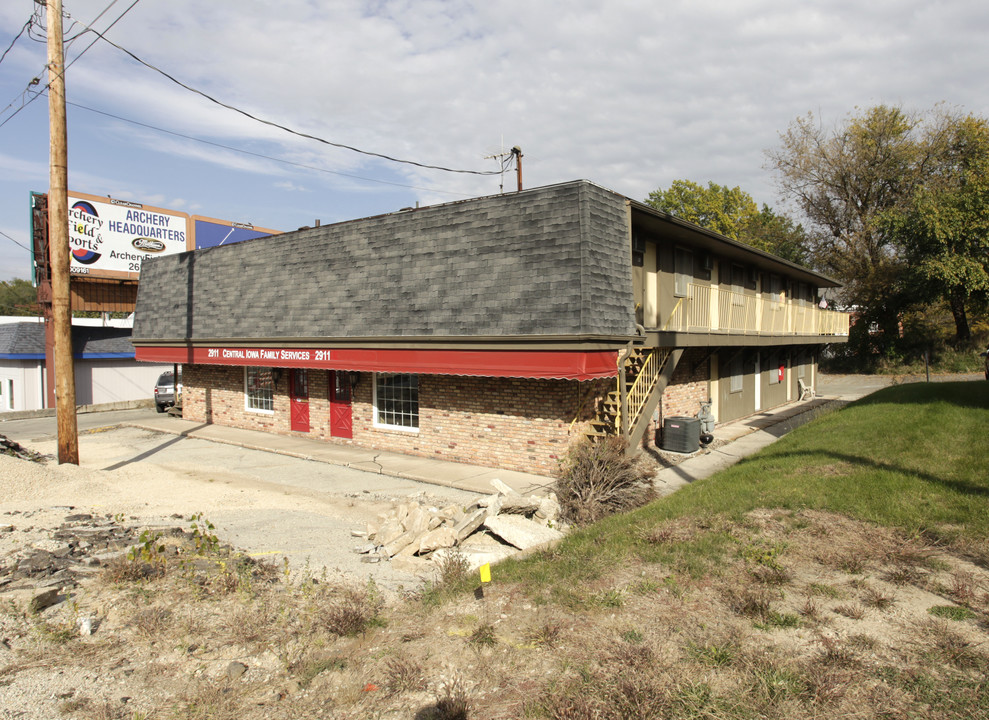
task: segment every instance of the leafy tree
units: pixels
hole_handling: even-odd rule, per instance
[[[950,309],[955,326],[955,344],[968,344],[972,339],[967,310],[973,303],[984,308],[989,294],[989,124],[985,119],[969,115],[962,117],[943,116],[941,123],[930,131],[931,160],[923,183],[915,189],[906,210],[889,216],[889,226],[910,264],[910,277],[917,292],[930,300],[943,299]]]
[[[37,291],[29,281],[20,279],[0,282],[0,315],[19,316],[28,316],[37,315],[38,311],[37,304]]]
[[[730,188],[709,181],[707,188],[688,180],[675,180],[668,190],[658,190],[651,192],[645,202],[655,208],[723,235],[738,240],[743,227],[758,215],[758,208],[751,196],[738,187]]]
[[[650,206],[718,233],[797,263],[805,264],[809,258],[807,234],[802,227],[786,216],[778,214],[764,204],[761,211],[750,195],[737,186],[733,188],[709,182],[707,188],[688,180],[675,180],[668,190],[654,190],[645,201]]]
[[[775,213],[768,205],[764,204],[760,212],[743,227],[739,239],[748,244],[767,251],[792,262],[805,266],[811,264],[810,247],[810,239],[802,225],[785,215]]]
[[[845,282],[846,301],[857,308],[860,318],[859,329],[877,327],[880,332],[862,331],[849,340],[861,351],[892,355],[896,350],[901,312],[915,299],[903,283],[905,262],[887,217],[904,209],[927,171],[932,153],[920,120],[895,107],[880,105],[848,118],[844,125],[826,130],[812,114],[796,119],[781,137],[781,147],[768,153],[770,167],[775,170],[783,198],[795,201],[811,223],[813,265]]]

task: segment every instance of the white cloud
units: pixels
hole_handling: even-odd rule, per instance
[[[763,154],[793,119],[811,110],[830,125],[858,107],[884,102],[924,111],[942,100],[977,114],[989,115],[989,55],[984,52],[989,15],[978,3],[947,0],[939,4],[910,0],[752,0],[609,0],[526,0],[341,0],[328,4],[309,0],[217,0],[211,3],[173,0],[139,4],[108,33],[111,39],[190,85],[256,115],[332,141],[419,162],[465,169],[494,170],[497,163],[483,158],[502,143],[521,146],[526,187],[584,177],[638,199],[678,178],[742,186],[762,202],[778,205]],[[390,163],[296,137],[218,107],[170,82],[100,42],[68,70],[70,100],[144,123],[342,175],[286,165],[211,147],[71,109],[71,178],[93,192],[166,197],[215,217],[252,217],[268,227],[291,227],[317,218],[340,220],[408,205],[498,192],[498,177],[456,175]],[[16,174],[45,178],[46,147],[15,140],[28,124],[19,118],[0,131],[4,164],[13,161]],[[0,104],[15,95],[44,62],[43,45],[27,42],[0,67]],[[0,8],[4,28],[19,28],[34,7],[26,0]],[[72,16],[88,20],[104,9],[106,0],[65,0]],[[431,189],[411,190],[357,179],[363,177]],[[81,37],[70,56],[89,43]]]

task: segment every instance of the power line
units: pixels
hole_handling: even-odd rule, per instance
[[[201,91],[186,84],[107,38],[104,34],[129,12],[141,0],[134,0],[122,14],[101,32],[84,23],[80,23],[87,29],[72,38],[69,44],[88,31],[98,36],[64,68],[63,73],[94,45],[99,38],[126,54],[142,65],[160,74],[179,86],[220,106],[238,113],[255,121],[316,142],[393,162],[447,172],[485,176],[502,175],[511,167],[512,157],[502,159],[500,170],[482,171],[457,169],[405,160],[331,141],[258,117],[241,109],[223,102]],[[449,192],[356,176],[286,161],[165,130],[73,103],[68,103],[77,107],[128,122],[195,141],[213,145],[237,152],[254,155],[278,162],[367,181],[437,192]],[[21,93],[21,106],[0,124],[0,129],[45,92],[38,92],[25,102],[24,97],[39,81],[35,77]],[[37,13],[25,23],[25,27],[41,26]],[[92,22],[99,20],[119,0],[113,0]],[[4,113],[17,102],[16,97],[0,114]]]
[[[0,231],[0,235],[1,235],[28,252],[32,252],[32,250],[26,246],[22,244],[9,235],[2,231]]]
[[[215,104],[235,112],[255,121],[284,131],[302,138],[309,139],[330,146],[348,150],[371,157],[375,157],[392,162],[407,164],[422,168],[454,173],[469,174],[486,176],[499,175],[505,170],[489,171],[484,171],[457,169],[397,158],[383,154],[364,150],[348,145],[331,141],[308,133],[301,132],[275,122],[258,117],[235,106],[223,102],[198,89],[191,87],[154,65],[145,61],[130,51],[111,41],[98,31],[88,28],[106,42],[129,56],[137,62],[158,73],[167,79],[183,88],[204,98]]]
[[[24,96],[41,81],[36,77],[31,80],[20,96],[21,106],[16,110],[0,124],[1,128],[44,93],[37,93],[25,102]],[[25,25],[31,28],[43,28],[38,7],[36,7],[35,12]],[[92,41],[88,46],[63,68],[62,75],[97,42],[98,38]],[[134,7],[141,0],[134,0],[131,5],[118,16],[110,25],[105,28],[104,32],[108,31]],[[79,37],[87,32],[97,32],[84,23],[78,23],[87,29],[68,40],[67,48]],[[95,23],[120,0],[113,0],[91,23]],[[47,36],[34,38],[29,29],[29,37],[41,43],[47,43]],[[0,113],[1,114],[11,108],[19,100],[15,97]],[[45,72],[44,67],[39,76]],[[72,17],[65,12],[66,17]],[[74,26],[77,21],[72,21]]]
[[[7,55],[27,29],[32,25],[33,16],[28,19],[20,31],[0,57],[0,62],[1,64]]]
[[[64,68],[63,73],[85,54],[100,38],[107,40],[102,34],[94,30],[87,24],[81,23],[87,30],[71,39],[69,44],[89,30],[99,36],[95,39],[85,48],[70,62]],[[122,19],[140,0],[134,0],[114,21],[103,30],[104,33],[108,31]],[[102,11],[92,22],[94,23],[116,4],[117,0],[112,0],[109,6]]]
[[[287,160],[195,137],[159,127],[72,102],[66,102],[71,106],[117,120],[184,139],[239,153],[309,170],[365,181],[424,191],[471,197],[470,194],[406,184],[372,178],[345,173]]]

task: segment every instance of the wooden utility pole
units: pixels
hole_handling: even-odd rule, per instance
[[[49,240],[52,286],[52,312],[54,328],[54,353],[58,442],[58,463],[79,464],[77,419],[75,402],[76,398],[71,330],[70,269],[67,182],[67,141],[62,24],[62,0],[47,0],[47,30],[50,132],[50,184],[48,201],[49,221]]]

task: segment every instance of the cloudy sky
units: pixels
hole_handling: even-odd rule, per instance
[[[69,189],[280,230],[369,216],[413,205],[451,201],[515,188],[515,177],[452,173],[391,162],[299,137],[219,106],[149,69],[84,29],[92,27],[123,48],[196,90],[260,118],[324,140],[419,163],[473,171],[497,171],[498,161],[484,158],[516,145],[522,148],[525,187],[585,178],[638,200],[679,178],[742,187],[759,202],[784,211],[764,156],[795,117],[811,112],[829,127],[860,109],[885,102],[923,113],[939,103],[989,117],[989,6],[982,0],[595,0],[211,0],[64,0],[68,46]],[[45,81],[45,45],[23,33],[0,65],[0,281],[29,277],[29,192],[48,190],[48,98],[22,106]],[[35,11],[35,0],[4,0],[0,5],[0,52],[5,51]]]

